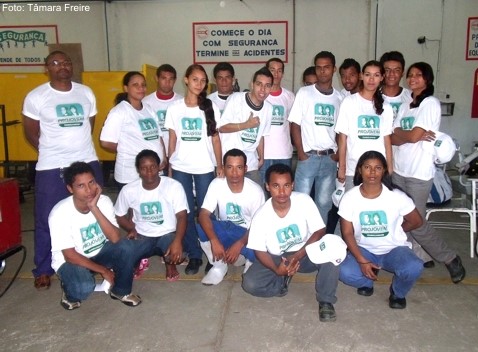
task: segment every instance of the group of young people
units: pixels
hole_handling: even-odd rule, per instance
[[[226,276],[229,264],[244,265],[243,287],[246,292],[259,297],[284,296],[295,272],[317,272],[316,287],[320,321],[334,321],[338,280],[357,288],[357,293],[366,296],[373,295],[373,283],[380,268],[394,273],[389,300],[390,308],[406,308],[405,297],[422,272],[424,260],[429,267],[434,260],[445,263],[453,282],[458,283],[466,276],[460,259],[424,220],[426,200],[432,184],[434,158],[422,144],[433,142],[440,123],[440,104],[433,94],[433,71],[427,63],[412,64],[405,75],[411,91],[399,86],[406,65],[400,52],[385,53],[379,61],[369,61],[361,67],[354,59],[346,59],[338,70],[344,87],[341,93],[331,85],[336,69],[335,55],[323,50],[314,57],[314,68],[304,71],[304,86],[295,94],[281,86],[285,63],[274,57],[255,73],[249,91],[233,92],[235,74],[232,65],[222,62],[213,69],[218,91],[207,96],[208,75],[201,65],[189,65],[183,79],[186,89],[184,97],[174,92],[177,73],[170,64],[161,65],[156,72],[157,91],[146,97],[146,79],[140,72],[128,72],[123,79],[124,93],[119,95],[102,128],[100,142],[102,147],[117,154],[114,175],[120,190],[115,206],[101,191],[101,175],[91,139],[96,109],[93,93],[87,87],[71,82],[72,62],[63,52],[52,52],[45,62],[50,82],[38,87],[26,97],[23,110],[25,131],[28,141],[39,150],[36,185],[35,288],[48,289],[53,270],[59,275],[63,290],[61,304],[66,310],[76,309],[94,289],[94,274],[99,273],[111,285],[110,296],[130,306],[141,304],[141,298],[131,292],[134,271],[142,261],[156,254],[164,258],[168,282],[180,278],[176,266],[187,258],[186,275],[198,274],[204,252],[208,260],[203,285],[218,285]],[[305,248],[334,230],[340,218],[341,234],[350,251],[344,261],[313,263]],[[58,114],[58,107],[79,104],[84,115],[73,123]],[[337,208],[331,203],[337,180],[345,185],[346,192]],[[293,145],[298,157],[296,171],[292,171]],[[126,237],[119,236],[119,227],[128,232]],[[81,146],[70,142],[80,138]]]

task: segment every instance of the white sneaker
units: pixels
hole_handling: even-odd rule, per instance
[[[247,259],[246,260],[244,269],[243,274],[245,274],[250,267],[253,263],[253,262]]]
[[[209,271],[207,275],[205,275],[201,282],[204,285],[216,285],[220,283],[224,278],[227,273],[227,264],[221,262],[219,265],[219,263],[215,263],[211,269]]]
[[[245,265],[246,261],[246,259],[241,253],[238,258],[234,263],[233,265],[239,267],[237,266],[241,266]]]

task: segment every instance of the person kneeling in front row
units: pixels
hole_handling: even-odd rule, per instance
[[[406,296],[420,276],[423,270],[423,261],[415,255],[405,233],[422,225],[422,219],[411,198],[401,191],[392,187],[391,178],[388,172],[385,158],[379,151],[367,151],[359,159],[355,170],[354,181],[355,187],[344,194],[339,206],[339,214],[341,218],[341,229],[342,235],[349,249],[349,253],[340,267],[340,281],[346,284],[357,288],[357,294],[370,297],[374,292],[373,283],[377,278],[378,269],[382,269],[394,274],[390,288],[389,307],[395,309],[402,309],[406,307]]]
[[[271,193],[271,198],[255,213],[250,227],[247,247],[254,250],[256,260],[243,276],[242,288],[253,296],[263,297],[284,296],[288,291],[288,285],[293,275],[297,272],[317,272],[315,287],[317,300],[319,304],[319,319],[324,322],[335,321],[336,315],[333,303],[337,302],[336,293],[340,268],[331,263],[319,264],[312,263],[306,253],[305,246],[317,241],[325,235],[325,225],[313,200],[306,194],[293,191],[294,182],[291,168],[283,164],[275,164],[268,168],[265,175],[267,191]]]
[[[95,274],[99,273],[111,286],[110,295],[112,299],[118,300],[129,306],[138,306],[141,302],[141,298],[132,293],[133,271],[135,265],[141,257],[136,241],[121,239],[119,229],[116,222],[113,204],[107,196],[101,194],[103,189],[96,183],[93,168],[84,162],[75,162],[64,172],[64,179],[67,189],[72,195],[56,204],[49,216],[49,225],[51,234],[52,250],[52,266],[60,279],[63,292],[61,300],[61,306],[69,311],[80,307],[81,301],[86,299],[95,289]]]

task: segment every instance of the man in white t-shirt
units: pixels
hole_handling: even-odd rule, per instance
[[[166,113],[169,106],[175,101],[183,98],[184,97],[174,91],[174,87],[177,77],[177,73],[174,67],[169,64],[164,64],[159,66],[156,72],[155,80],[157,83],[156,91],[150,94],[143,99],[143,102],[149,105],[153,109],[157,116],[163,139],[166,150],[166,155],[169,155],[168,151],[169,141],[169,134],[168,129],[164,127]]]
[[[166,280],[171,281],[177,281],[180,276],[175,266],[183,260],[182,242],[186,231],[188,207],[185,191],[179,182],[171,178],[159,175],[161,161],[157,153],[151,150],[143,150],[136,156],[135,165],[140,178],[124,186],[118,196],[115,206],[115,211],[119,225],[128,233],[128,238],[138,240],[142,245],[145,254],[143,258],[148,258],[154,255],[165,257],[166,269]]]
[[[391,51],[383,54],[380,59],[380,62],[384,68],[385,74],[382,88],[382,94],[385,101],[389,103],[392,107],[395,119],[402,103],[409,104],[412,100],[411,95],[411,91],[400,86],[400,83],[404,73],[405,65],[405,61],[402,53],[395,51]]]
[[[66,186],[71,195],[57,203],[52,210],[48,219],[51,233],[52,253],[52,266],[58,275],[60,279],[63,292],[61,302],[62,307],[69,311],[80,307],[81,301],[86,299],[95,289],[95,274],[100,274],[108,283],[111,287],[110,295],[112,299],[119,300],[126,305],[135,307],[141,303],[141,297],[131,293],[134,266],[142,254],[137,242],[121,239],[115,218],[113,204],[107,196],[101,195],[102,189],[96,182],[93,168],[85,162],[75,162],[65,170],[64,175]]]
[[[296,191],[309,194],[313,186],[315,187],[314,199],[323,219],[327,219],[327,214],[332,206],[332,193],[334,192],[338,157],[336,153],[337,149],[336,136],[334,129],[342,97],[340,93],[332,87],[332,81],[336,68],[334,55],[326,50],[316,54],[314,61],[318,80],[315,85],[303,87],[297,92],[295,100],[289,116],[293,142],[297,150],[298,160],[295,178]]]
[[[261,185],[265,180],[265,172],[270,165],[278,163],[282,163],[287,165],[292,166],[292,154],[293,150],[291,141],[290,130],[290,124],[288,120],[289,113],[293,104],[295,96],[292,92],[281,86],[282,79],[284,71],[284,62],[278,58],[272,58],[267,61],[266,66],[271,72],[274,78],[270,94],[266,99],[273,107],[270,132],[264,139],[264,163],[260,170],[261,176]]]
[[[50,285],[50,276],[55,272],[51,266],[51,249],[50,230],[48,226],[48,216],[52,208],[62,199],[66,198],[69,194],[63,180],[63,170],[75,161],[83,161],[89,163],[93,168],[97,176],[97,181],[101,186],[103,182],[100,165],[96,154],[91,136],[97,111],[95,96],[90,88],[72,81],[73,71],[73,65],[69,56],[60,51],[54,51],[47,56],[45,65],[50,81],[37,87],[26,96],[23,106],[23,125],[26,139],[39,153],[36,169],[35,190],[35,248],[34,259],[35,267],[33,274],[35,278],[34,285],[37,290],[48,289]],[[72,109],[77,113],[74,117],[71,113]]]
[[[221,62],[216,64],[213,70],[213,74],[216,83],[217,91],[210,94],[211,95],[206,96],[215,103],[218,107],[221,113],[223,112],[228,98],[234,91],[235,76],[235,72],[233,67],[230,63],[226,62]]]
[[[233,148],[241,149],[246,155],[248,170],[246,176],[261,185],[259,169],[261,168],[264,162],[264,136],[269,135],[271,126],[272,109],[272,105],[266,101],[271,89],[273,82],[273,77],[270,71],[264,66],[254,74],[250,92],[234,93],[228,98],[226,106],[221,117],[217,122],[218,129],[220,133],[222,152],[224,153]]]
[[[247,260],[246,269],[255,259],[253,251],[247,248],[248,230],[251,220],[255,212],[264,202],[264,193],[261,187],[251,180],[244,177],[247,170],[247,157],[241,150],[234,148],[226,152],[223,162],[225,178],[216,178],[210,184],[199,215],[197,228],[201,245],[212,267],[201,281],[205,285],[217,285],[222,281],[228,270],[228,264],[238,263],[241,255]],[[210,217],[217,209],[217,220]]]
[[[361,69],[360,65],[357,61],[352,58],[347,58],[342,63],[339,68],[339,72],[342,84],[344,88],[341,90],[341,94],[345,97],[358,92],[360,83],[360,77]]]
[[[316,291],[316,298],[319,304],[319,320],[325,322],[337,320],[333,304],[337,301],[336,295],[339,273],[339,268],[332,263],[316,264],[312,263],[305,250],[306,245],[316,242],[325,235],[325,225],[312,199],[306,194],[292,191],[294,186],[293,177],[291,168],[283,164],[274,164],[266,172],[266,187],[272,196],[255,214],[251,223],[247,247],[254,250],[256,260],[243,276],[242,288],[253,296],[263,297],[284,296],[288,291],[288,286],[293,275],[297,272],[317,272],[315,287]]]

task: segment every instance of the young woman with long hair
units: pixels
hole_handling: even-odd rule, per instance
[[[187,229],[184,241],[184,247],[189,257],[189,263],[185,270],[186,274],[196,274],[202,263],[202,251],[199,245],[195,222],[196,213],[195,208],[200,209],[205,197],[209,184],[215,177],[215,167],[218,176],[223,176],[222,153],[220,138],[217,129],[216,121],[220,116],[219,108],[210,100],[206,98],[206,93],[208,82],[207,74],[201,65],[190,65],[186,71],[184,81],[187,90],[184,99],[179,100],[169,107],[166,116],[165,127],[169,129],[169,135],[170,175],[182,184],[186,194],[189,208]],[[194,190],[196,198],[194,202]]]

